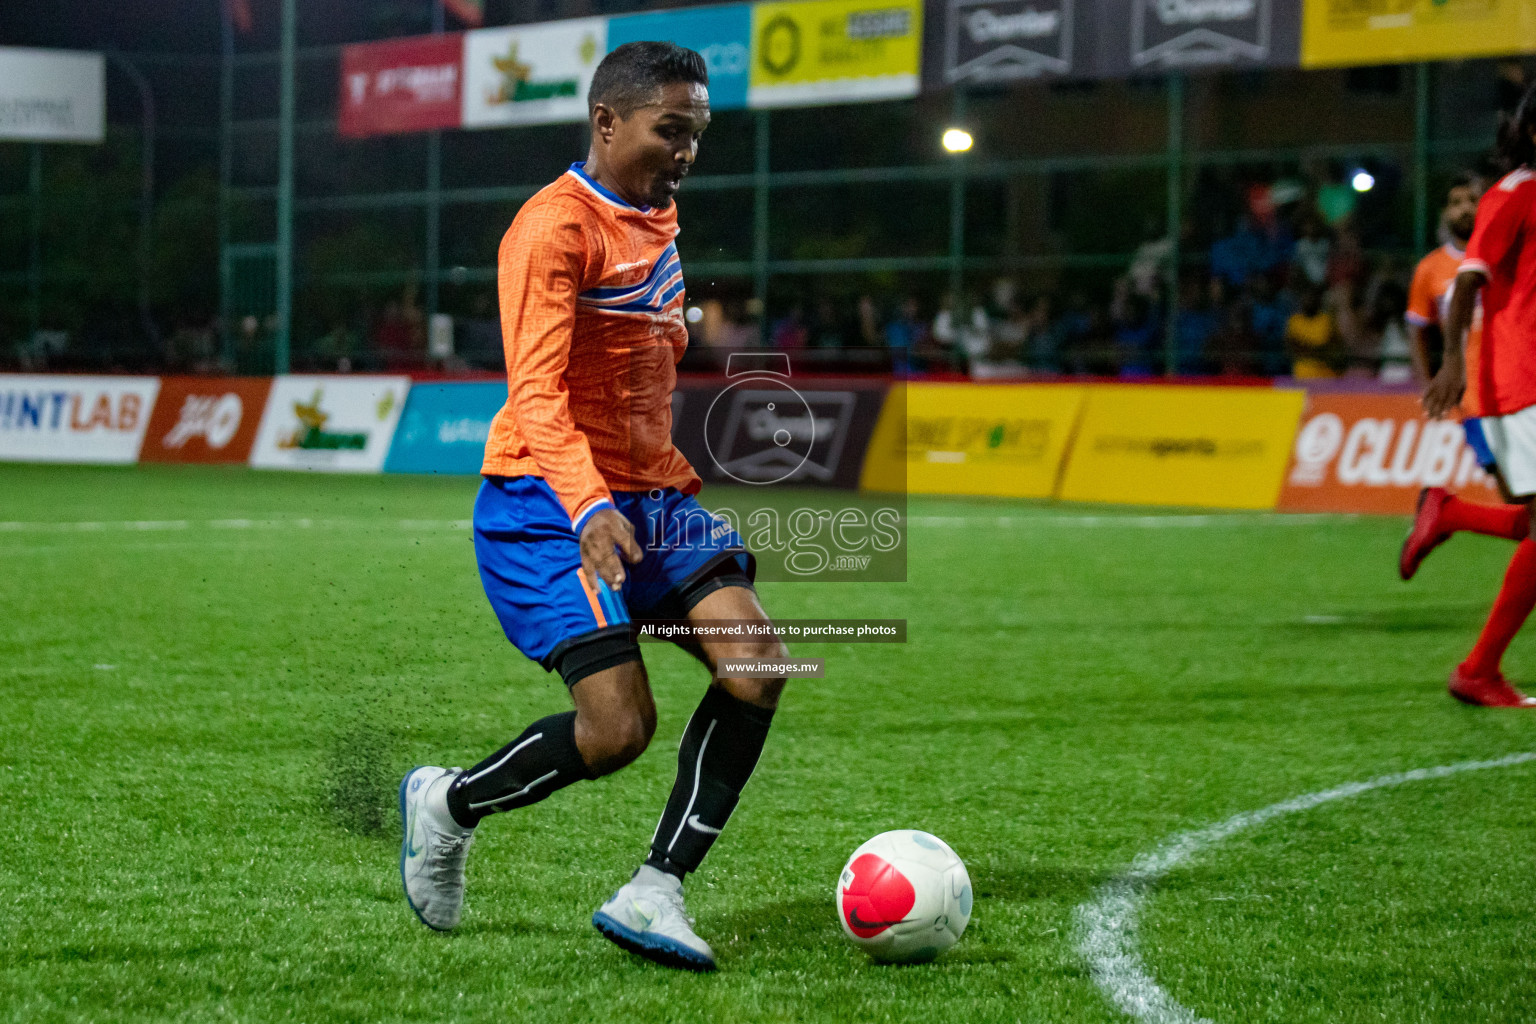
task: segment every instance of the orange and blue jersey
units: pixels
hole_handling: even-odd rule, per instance
[[[671,441],[671,402],[677,363],[687,344],[675,206],[663,210],[631,205],[575,166],[525,204],[502,241],[498,259],[498,284],[508,376],[508,400],[491,425],[474,514],[474,544],[483,586],[507,637],[524,654],[551,670],[570,646],[601,637],[629,636],[632,618],[681,617],[678,594],[726,562],[752,578],[756,565],[732,525],[698,505],[699,477]],[[580,531],[593,514],[611,507],[629,520],[644,551],[618,591],[588,581],[581,570]]]
[[[508,401],[492,422],[481,473],[488,477],[540,476],[548,482],[577,529],[598,509],[613,506],[613,492],[672,487],[689,494],[698,492],[701,480],[671,440],[671,397],[676,381],[676,364],[687,346],[683,276],[675,242],[678,231],[675,204],[663,209],[632,205],[587,175],[582,164],[576,164],[524,204],[501,242],[498,259],[498,288],[509,389]]]

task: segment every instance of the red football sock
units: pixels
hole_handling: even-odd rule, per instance
[[[1441,508],[1441,521],[1453,531],[1466,531],[1513,540],[1524,540],[1530,533],[1530,513],[1526,505],[1493,505],[1470,502],[1451,495]]]
[[[1536,543],[1527,537],[1519,543],[1508,567],[1503,584],[1478,641],[1461,668],[1464,675],[1488,678],[1498,673],[1502,657],[1513,638],[1536,605]]]

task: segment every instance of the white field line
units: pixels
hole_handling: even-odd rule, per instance
[[[470,520],[401,519],[397,520],[354,517],[319,519],[306,518],[288,519],[258,519],[236,518],[201,520],[165,520],[57,522],[0,521],[0,533],[91,533],[175,531],[198,529],[225,531],[264,530],[351,529],[396,529],[409,532],[429,532],[437,530],[469,530],[472,524]]]
[[[471,519],[400,519],[345,517],[277,519],[226,518],[203,520],[68,521],[62,522],[26,521],[0,521],[0,534],[29,533],[72,533],[155,532],[201,530],[397,529],[409,532],[472,529]],[[954,516],[908,516],[908,526],[942,528],[988,527],[1011,528],[1032,526],[1157,529],[1220,526],[1279,526],[1306,525],[1359,517],[1350,515],[1261,513],[1218,513],[1153,515],[1073,514],[1021,516],[997,515]]]
[[[1490,760],[1470,761],[1386,775],[1288,799],[1257,810],[1245,812],[1204,828],[1175,834],[1150,851],[1137,856],[1128,868],[1101,887],[1091,901],[1080,906],[1075,913],[1078,945],[1101,992],[1124,1013],[1150,1024],[1213,1024],[1174,1000],[1149,974],[1138,952],[1137,934],[1139,909],[1147,893],[1169,872],[1184,865],[1202,851],[1238,833],[1282,816],[1302,812],[1326,803],[1408,783],[1443,778],[1467,772],[1508,767],[1536,761],[1536,752],[1524,752]]]
[[[1197,528],[1209,526],[1294,525],[1310,525],[1322,522],[1359,518],[1353,515],[1306,513],[1293,514],[1263,512],[1253,513],[1178,514],[1158,515],[1072,514],[1028,516],[910,516],[908,524],[925,527],[973,527],[980,526],[1015,527],[1044,526],[1119,527],[1157,529],[1168,528]]]

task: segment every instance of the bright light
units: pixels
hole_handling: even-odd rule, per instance
[[[704,315],[704,311],[700,306],[694,305],[687,308],[685,314],[687,322],[692,323],[697,323],[703,319]]]
[[[969,151],[973,145],[973,136],[968,132],[959,128],[949,128],[942,134],[942,145],[949,153],[961,153]]]
[[[1372,189],[1375,184],[1375,179],[1370,173],[1362,169],[1357,171],[1353,176],[1351,180],[1352,187],[1356,192],[1363,193]]]

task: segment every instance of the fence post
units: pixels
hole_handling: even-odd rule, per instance
[[[755,114],[756,135],[755,139],[753,241],[754,298],[758,308],[759,345],[766,347],[770,344],[770,328],[767,305],[769,277],[769,186],[771,126],[769,109],[760,109]]]
[[[1166,230],[1170,245],[1167,268],[1165,324],[1165,374],[1172,377],[1177,372],[1178,314],[1180,282],[1184,156],[1183,120],[1184,112],[1184,79],[1181,72],[1172,72],[1167,79],[1167,122],[1166,166],[1167,180],[1166,209]]]
[[[283,374],[289,372],[291,357],[294,172],[296,0],[282,0],[282,10],[277,207],[276,300],[276,329],[274,333],[274,373]]]

